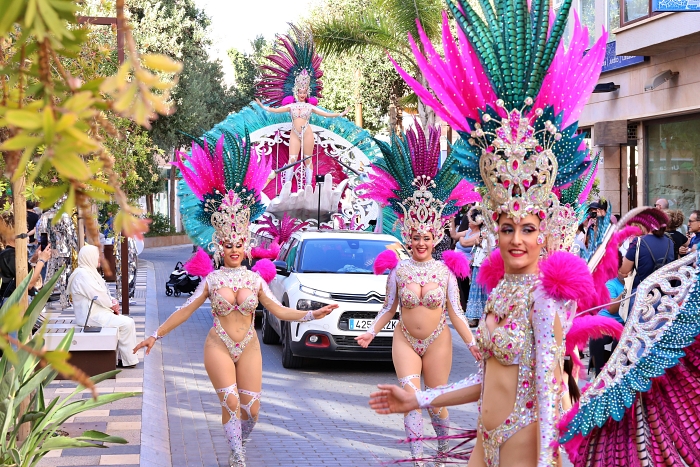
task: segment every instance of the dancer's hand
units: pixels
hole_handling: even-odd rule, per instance
[[[259,106],[266,110],[268,109],[263,105],[263,104],[257,97],[255,100],[255,101]]]
[[[474,345],[469,348],[469,349],[472,354],[476,360],[477,362],[482,360],[483,357],[482,357],[481,353],[476,345]]]
[[[326,316],[331,313],[334,309],[338,308],[338,304],[329,304],[331,305],[327,305],[322,308],[313,311],[314,320],[315,319],[320,319]]]
[[[156,342],[156,338],[151,336],[146,339],[142,341],[133,349],[133,353],[136,354],[136,352],[142,348],[146,348],[145,355],[149,355],[150,352],[152,348],[155,344]]]
[[[349,113],[352,108],[352,106],[348,106],[340,115],[342,117],[343,117]]]
[[[374,338],[374,337],[371,333],[367,332],[359,336],[355,337],[355,339],[362,348],[367,348]]]
[[[403,389],[395,385],[383,385],[378,385],[379,391],[370,394],[369,406],[379,414],[406,413],[412,410],[419,409],[419,405],[414,392]]]

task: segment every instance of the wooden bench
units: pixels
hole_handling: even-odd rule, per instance
[[[71,328],[75,329],[70,349],[71,356],[69,363],[73,364],[90,376],[92,376],[116,369],[118,339],[117,328],[103,327],[99,333],[82,333],[82,327],[75,324],[73,318],[61,317],[57,314],[47,314],[47,320],[45,338],[45,346],[47,350],[55,350],[66,334]],[[61,374],[56,379],[62,379]]]

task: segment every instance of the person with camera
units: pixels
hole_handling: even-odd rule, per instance
[[[693,210],[689,216],[688,220],[687,243],[679,248],[679,255],[684,256],[698,249],[698,245],[700,244],[700,210]]]
[[[586,234],[586,246],[588,247],[604,232],[599,232],[599,218],[601,219],[606,216],[607,208],[607,203],[600,201],[591,203],[590,202],[587,222],[588,222]]]

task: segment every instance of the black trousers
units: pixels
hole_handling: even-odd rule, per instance
[[[590,358],[589,363],[589,374],[592,369],[596,377],[599,374],[604,365],[607,363],[612,353],[615,349],[619,341],[609,336],[605,336],[599,339],[591,339],[589,343]],[[605,349],[605,345],[611,345],[610,350]]]

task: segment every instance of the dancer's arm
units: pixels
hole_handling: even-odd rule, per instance
[[[332,113],[326,112],[322,110],[315,106],[312,106],[312,111],[317,114],[324,117],[340,117],[344,116],[350,111],[351,107],[346,108],[343,112],[339,113]]]
[[[266,282],[260,277],[261,285],[258,294],[259,301],[264,307],[274,315],[281,320],[292,321],[299,321],[304,322],[322,318],[331,313],[334,309],[338,308],[338,304],[330,304],[316,310],[306,312],[297,310],[283,306],[274,296]]]
[[[481,393],[482,372],[481,367],[478,372],[456,383],[422,391],[412,392],[394,385],[378,385],[379,391],[370,394],[369,406],[379,414],[405,413],[411,410],[430,407],[439,407],[459,405],[478,401]]]
[[[560,315],[564,316],[566,302],[555,300],[547,295],[543,290],[537,289],[535,293],[531,321],[534,333],[536,358],[535,379],[538,400],[537,405],[538,426],[540,433],[538,437],[538,467],[557,466],[557,461],[552,444],[556,439],[557,433],[556,427],[560,416],[558,408],[564,385],[562,367],[564,347],[562,343],[563,339],[563,333]]]
[[[394,268],[387,278],[386,293],[384,305],[373,321],[368,332],[354,338],[362,348],[367,348],[378,332],[382,330],[391,320],[395,315],[398,305],[398,300],[396,300],[397,290],[396,268]]]
[[[464,312],[461,307],[459,289],[456,277],[451,271],[449,273],[447,288],[447,299],[446,304],[448,313],[451,321],[455,329],[467,345],[472,354],[477,361],[481,360],[482,356],[477,347],[475,339],[470,329]]]
[[[163,337],[183,323],[205,302],[208,297],[208,285],[206,280],[202,280],[190,298],[185,302],[183,306],[179,308],[166,319],[156,330],[153,334],[141,342],[133,349],[133,354],[142,348],[146,347],[146,355],[149,355],[151,349],[158,339]]]
[[[276,107],[271,107],[263,105],[261,101],[258,99],[256,99],[256,103],[266,111],[273,113],[285,113],[289,111],[289,105],[287,105],[275,108]]]

